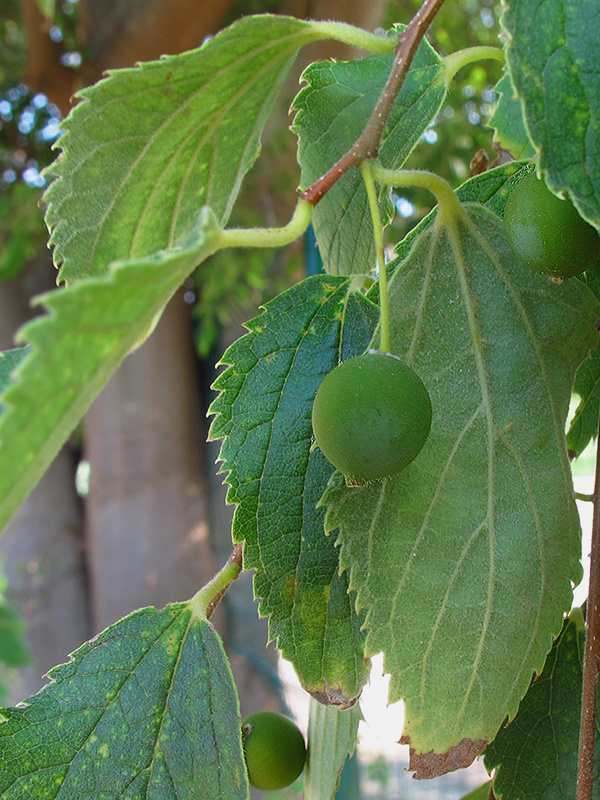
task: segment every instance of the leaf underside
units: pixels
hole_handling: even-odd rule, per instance
[[[298,158],[302,168],[301,185],[305,190],[330,168],[357,140],[379,97],[393,64],[394,55],[372,55],[359,61],[345,62],[317,62],[306,69],[302,77],[307,82],[292,105],[296,114],[293,130],[299,135]],[[315,207],[312,221],[327,273],[341,275],[370,274],[375,264],[372,225],[365,188],[359,171],[354,169],[346,173]],[[387,168],[398,168],[406,159],[440,108],[446,94],[445,70],[438,56],[425,40],[419,48],[393,110],[382,138],[379,155],[381,161]],[[393,211],[388,188],[381,186],[378,190],[381,216],[384,224],[390,221]]]
[[[168,800],[195,800],[199,797],[247,800],[248,786],[242,750],[239,706],[230,668],[219,638],[206,619],[197,619],[187,604],[176,604],[159,611],[148,607],[126,617],[77,650],[68,663],[53,668],[49,674],[51,682],[24,704],[0,711],[0,796],[9,800],[68,797],[72,799],[124,797],[135,800],[159,797]]]
[[[62,133],[57,145],[61,152],[47,173],[55,178],[43,196],[48,205],[46,218],[61,279],[67,282],[83,277],[103,274],[113,260],[144,256],[182,243],[192,233],[200,207],[210,205],[222,226],[227,220],[243,179],[259,154],[261,133],[296,53],[301,46],[318,37],[310,22],[283,16],[259,15],[243,18],[217,34],[199,49],[110,73],[107,78],[80,93],[81,101],[61,125]]]
[[[213,386],[221,392],[209,411],[216,415],[211,427],[211,438],[224,438],[220,458],[229,483],[228,502],[237,504],[232,531],[235,541],[244,541],[244,567],[255,570],[255,595],[261,599],[260,612],[270,617],[270,636],[276,638],[284,656],[292,662],[305,688],[324,702],[346,705],[356,698],[367,676],[360,623],[347,592],[347,577],[338,575],[338,552],[331,537],[324,536],[324,512],[316,506],[333,470],[319,450],[311,452],[312,438],[311,407],[322,378],[340,361],[366,349],[378,317],[377,308],[357,294],[350,292],[348,280],[320,275],[297,284],[267,305],[264,313],[247,324],[250,332],[231,346],[222,359],[228,366]]]
[[[333,800],[337,787],[342,769],[347,757],[353,754],[357,742],[358,726],[362,716],[359,703],[350,709],[341,710],[333,706],[325,706],[311,698],[309,708],[309,728],[308,747],[309,759],[305,775],[303,800]]]
[[[327,530],[339,529],[342,567],[350,571],[350,587],[357,592],[357,609],[366,610],[367,655],[384,652],[386,671],[391,674],[390,701],[406,700],[406,724],[403,740],[412,746],[411,767],[418,777],[429,777],[468,764],[491,740],[506,717],[513,717],[535,671],[539,672],[571,602],[571,583],[580,580],[580,531],[564,437],[564,427],[575,369],[597,340],[596,321],[599,304],[579,280],[558,285],[515,264],[499,219],[481,206],[468,204],[469,220],[459,226],[459,246],[452,247],[448,230],[437,224],[418,237],[405,261],[397,267],[390,289],[392,350],[416,370],[430,391],[434,412],[431,434],[420,456],[399,475],[359,488],[348,488],[336,473],[325,495]]]

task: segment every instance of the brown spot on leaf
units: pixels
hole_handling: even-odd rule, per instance
[[[332,705],[338,706],[341,710],[350,708],[355,705],[361,694],[351,698],[346,697],[342,691],[334,688],[325,683],[324,691],[311,691],[307,689],[308,693],[320,703],[327,706]]]
[[[410,757],[408,770],[414,772],[414,778],[419,780],[424,779],[431,779],[452,771],[470,766],[476,757],[482,754],[487,745],[487,741],[466,738],[444,753],[436,753],[432,751],[420,754],[415,753],[414,749],[410,747]],[[403,735],[398,743],[410,745],[410,737]]]
[[[297,585],[296,578],[292,574],[286,581],[284,587],[284,595],[285,599],[289,602],[293,602],[295,598]]]

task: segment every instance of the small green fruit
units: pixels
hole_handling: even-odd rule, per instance
[[[301,774],[306,758],[306,749],[303,735],[297,726],[285,716],[272,712],[259,712],[244,719],[242,727],[243,746],[250,785],[263,790],[276,790],[290,785]]]
[[[508,198],[504,215],[504,225],[507,238],[517,258],[526,266],[535,272],[562,278],[573,277],[594,265],[600,258],[600,234],[580,216],[570,200],[561,200],[550,191],[543,180],[538,179],[533,172],[521,179]]]
[[[346,476],[347,482],[355,485],[382,478],[397,473],[408,465],[422,449],[430,429],[432,413],[430,398],[426,388],[415,372],[396,356],[375,352],[370,352],[350,359],[335,367],[325,378],[317,391],[312,412],[312,423],[316,442],[328,460]]]

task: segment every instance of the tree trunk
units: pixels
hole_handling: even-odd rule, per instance
[[[74,455],[72,448],[67,444],[0,538],[0,556],[9,587],[6,594],[27,621],[27,640],[33,656],[33,665],[21,671],[9,688],[8,702],[14,704],[38,691],[44,682],[43,675],[54,665],[67,660],[67,655],[91,635],[88,612],[86,572],[84,566],[82,539],[82,507],[75,488]],[[14,347],[14,333],[32,314],[28,299],[52,286],[55,273],[48,252],[44,251],[37,260],[32,262],[18,277],[0,284],[0,350]]]
[[[146,343],[128,358],[90,408],[85,421],[85,457],[90,465],[90,488],[86,503],[88,548],[94,625],[98,631],[137,608],[149,604],[161,607],[170,602],[189,599],[215,572],[208,535],[203,457],[206,433],[187,308],[179,293],[169,305],[157,327]]]

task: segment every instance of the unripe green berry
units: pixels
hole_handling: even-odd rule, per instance
[[[264,790],[276,790],[290,785],[301,774],[306,758],[306,749],[303,735],[297,726],[288,718],[274,712],[260,712],[247,717],[242,724],[242,739],[249,781],[253,787]]]
[[[600,258],[600,234],[583,219],[568,198],[563,200],[554,195],[533,172],[521,179],[508,198],[504,215],[504,225],[507,238],[517,258],[526,266],[535,272],[562,278],[573,277],[594,265]]]
[[[430,429],[432,414],[431,402],[426,388],[416,373],[396,356],[375,352],[370,352],[350,359],[335,367],[325,378],[317,391],[312,412],[313,430],[316,442],[330,462],[344,474],[348,483],[355,485],[382,478],[397,473],[408,465],[422,449]]]

